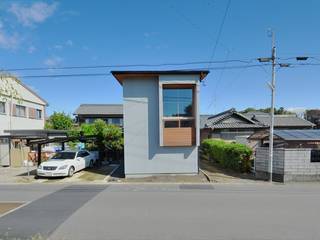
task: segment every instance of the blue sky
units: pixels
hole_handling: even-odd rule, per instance
[[[131,1],[127,0],[89,1],[12,1],[1,0],[0,5],[0,69],[95,65],[147,64],[193,62],[210,60],[227,4],[228,0],[200,0],[196,1],[170,0],[157,1],[153,0],[145,0]],[[255,58],[270,55],[271,40],[267,34],[268,28],[272,28],[276,34],[277,54],[281,59],[304,55],[313,56],[309,63],[320,63],[320,31],[318,25],[320,21],[320,1],[314,0],[299,1],[285,0],[280,1],[274,0],[259,1],[249,0],[232,0],[212,61],[239,59],[252,60],[251,64],[256,64]],[[216,113],[234,107],[238,109],[249,107],[268,107],[270,103],[270,92],[266,84],[270,77],[270,67],[212,70],[201,88],[201,113]],[[24,82],[30,86],[49,102],[48,114],[56,111],[73,112],[80,103],[122,103],[122,88],[112,76],[99,77],[49,78],[21,78]],[[282,68],[277,70],[277,83],[276,106],[290,108],[319,108],[317,98],[320,86],[319,76],[320,66],[301,66],[292,68]],[[120,67],[109,69],[19,71],[14,71],[18,76],[80,73],[106,73],[111,70],[130,69]],[[246,66],[246,63],[211,64],[211,67],[228,67],[236,65]],[[205,64],[176,67],[156,68],[163,69],[209,67]],[[151,69],[140,67],[140,70]]]

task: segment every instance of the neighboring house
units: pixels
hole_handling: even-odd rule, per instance
[[[45,115],[46,107],[48,103],[30,88],[14,77],[5,75],[1,77],[4,78],[9,82],[16,93],[16,96],[12,98],[8,95],[6,93],[2,93],[2,98],[0,95],[0,135],[4,135],[4,130],[34,129],[43,129],[45,122]],[[0,80],[0,89],[3,89],[5,82],[2,80]]]
[[[258,112],[241,113],[236,111],[235,109],[231,109],[224,112],[214,115],[201,115],[201,139],[210,138],[219,138],[227,140],[238,140],[240,141],[245,139],[252,134],[269,128],[270,116],[268,113]],[[316,125],[306,120],[301,118],[300,118],[295,115],[275,115],[274,120],[274,129],[311,129]]]
[[[312,109],[310,110],[306,110],[305,117],[307,120],[315,124],[316,126],[316,128],[320,128],[320,109]]]
[[[97,119],[101,119],[105,121],[109,124],[115,124],[113,125],[123,126],[123,105],[121,104],[81,104],[77,109],[74,114],[76,118],[77,123],[81,124],[84,123],[92,123]]]
[[[238,137],[242,136],[247,137],[257,131],[263,129],[267,127],[265,125],[255,121],[238,112],[234,109],[231,109],[224,112],[214,115],[201,115],[201,139],[210,138],[219,138],[227,140],[234,140]]]
[[[309,121],[299,117],[294,114],[291,114],[287,115],[275,115],[274,120],[274,125],[275,129],[311,129],[315,127],[315,126],[316,125]],[[250,112],[243,114],[247,117],[261,124],[263,124],[269,127],[270,125],[270,115],[269,113],[257,112]]]
[[[124,171],[126,177],[144,176],[158,174],[198,174],[198,147],[200,143],[200,131],[199,100],[200,81],[206,77],[209,71],[112,71],[113,75],[123,87],[124,113]]]
[[[12,145],[14,148],[19,147],[17,141],[11,143],[8,131],[13,130],[39,130],[44,129],[46,107],[48,103],[31,89],[16,78],[16,77],[2,73],[0,76],[0,115],[0,166],[6,166],[10,165],[10,149]]]
[[[308,129],[306,130],[275,130],[274,133],[273,173],[273,180],[282,182],[293,181],[309,181],[320,180],[320,130],[316,129]],[[269,149],[268,145],[269,141],[269,133],[264,134],[254,134],[248,139],[261,141],[261,147],[258,147],[255,152],[255,174],[257,178],[264,179],[268,179],[269,175]]]

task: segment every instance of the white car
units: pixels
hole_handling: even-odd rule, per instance
[[[79,151],[63,151],[59,152],[54,155],[48,160],[40,164],[37,169],[37,176],[50,177],[54,177],[67,176],[71,177],[74,173],[83,169],[87,167],[93,167],[94,163],[95,163],[96,159],[95,155],[85,150]]]

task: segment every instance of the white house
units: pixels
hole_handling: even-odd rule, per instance
[[[45,115],[46,107],[48,104],[45,100],[15,77],[7,74],[0,74],[0,166],[7,166],[10,164],[9,155],[10,148],[9,139],[5,136],[9,134],[4,132],[7,130],[37,130],[44,129],[45,121]]]
[[[43,129],[45,122],[45,110],[48,103],[36,93],[31,89],[25,85],[19,80],[16,77],[8,75],[1,75],[0,78],[0,135],[4,135],[4,130],[34,129]]]

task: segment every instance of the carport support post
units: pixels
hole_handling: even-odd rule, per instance
[[[41,163],[41,151],[42,153],[41,148],[41,144],[38,144],[37,146],[38,156],[38,160],[37,158],[38,162],[38,167]]]

